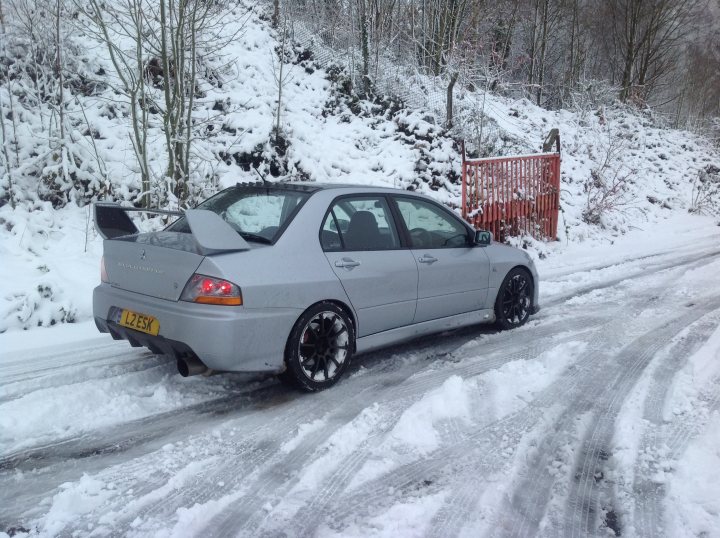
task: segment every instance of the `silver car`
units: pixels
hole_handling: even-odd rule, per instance
[[[426,334],[474,324],[496,322],[503,330],[521,326],[539,309],[537,273],[531,258],[524,251],[493,242],[490,232],[476,231],[454,213],[430,198],[407,191],[376,187],[310,183],[241,184],[222,191],[191,210],[172,214],[180,217],[161,232],[140,233],[126,213],[134,209],[106,203],[95,204],[96,227],[105,239],[100,285],[94,289],[93,306],[97,329],[158,353],[175,357],[182,376],[216,372],[273,372],[302,389],[314,391],[332,386],[347,368],[352,356]]]

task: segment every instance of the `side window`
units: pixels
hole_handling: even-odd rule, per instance
[[[323,224],[321,232],[321,244],[324,250],[346,250],[350,251],[367,250],[387,250],[400,248],[400,243],[388,205],[384,197],[374,197],[361,196],[354,198],[342,198],[334,203]]]
[[[410,234],[412,248],[454,248],[468,246],[468,229],[457,220],[440,208],[430,203],[424,201],[405,198],[397,198],[397,204],[403,219]]]
[[[321,231],[321,245],[324,251],[333,251],[342,250],[342,244],[336,218],[333,211],[331,211],[326,218]]]

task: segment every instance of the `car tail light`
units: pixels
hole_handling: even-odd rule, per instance
[[[187,283],[180,298],[181,300],[186,301],[207,304],[230,305],[243,305],[240,287],[226,280],[198,274],[194,274]]]
[[[106,283],[110,282],[109,281],[105,266],[104,255],[102,258],[101,256],[100,270],[101,282]]]

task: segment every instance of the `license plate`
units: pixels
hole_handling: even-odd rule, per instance
[[[129,310],[123,309],[119,323],[122,326],[129,328],[152,335],[157,336],[159,332],[160,326],[159,321],[155,318],[151,316],[134,312]]]

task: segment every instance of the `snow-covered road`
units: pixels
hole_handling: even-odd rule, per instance
[[[720,278],[720,232],[718,228],[690,243],[679,242],[667,248],[639,248],[616,259],[576,258],[572,266],[550,261],[541,265],[543,310],[521,329],[500,334],[489,328],[472,328],[432,337],[357,358],[348,377],[331,390],[312,395],[295,393],[269,378],[230,375],[184,379],[175,374],[174,362],[96,334],[88,323],[84,335],[43,342],[43,330],[9,342],[0,364],[0,531],[29,531],[40,535],[121,536],[547,536],[567,535],[680,536],[720,534]]]

